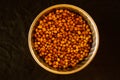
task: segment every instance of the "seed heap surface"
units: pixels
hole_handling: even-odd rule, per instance
[[[66,9],[57,9],[50,12],[46,15],[43,15],[38,21],[39,24],[36,27],[33,32],[33,47],[34,49],[43,60],[49,65],[57,69],[64,69],[72,67],[74,67],[88,56],[91,47],[92,39],[92,35],[91,30],[89,26],[85,20],[84,20],[82,16],[71,11]]]

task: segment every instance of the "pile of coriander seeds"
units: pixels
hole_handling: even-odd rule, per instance
[[[34,49],[43,61],[50,66],[56,69],[64,69],[71,68],[75,67],[75,66],[86,58],[89,54],[91,47],[92,41],[92,33],[90,28],[87,22],[88,21],[85,21],[81,15],[71,11],[67,9],[57,9],[50,11],[48,14],[44,15],[38,20],[38,24],[35,28],[32,35],[33,35],[33,47]]]

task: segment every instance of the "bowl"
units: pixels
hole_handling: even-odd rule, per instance
[[[39,66],[40,66],[46,70],[53,73],[58,74],[70,74],[75,73],[82,70],[83,69],[92,61],[96,54],[99,46],[99,33],[96,25],[94,21],[90,15],[85,11],[79,7],[73,5],[67,4],[59,4],[51,6],[39,13],[32,23],[29,30],[28,37],[28,41],[29,49],[31,53],[32,56]],[[90,50],[90,52],[87,58],[85,58],[85,60],[81,62],[81,63],[77,65],[78,66],[70,70],[57,70],[53,68],[52,68],[49,66],[41,59],[39,57],[33,48],[32,43],[32,34],[34,27],[37,23],[38,19],[44,14],[49,13],[51,10],[56,9],[60,9],[60,8],[64,9],[68,9],[73,11],[74,12],[79,13],[87,22],[91,29],[93,42],[92,41],[92,46]]]

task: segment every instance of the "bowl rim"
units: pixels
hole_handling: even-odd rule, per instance
[[[37,17],[36,16],[32,23],[29,30],[28,35],[28,44],[30,52],[32,56],[39,66],[40,66],[46,70],[53,73],[58,74],[70,74],[75,73],[82,70],[84,68],[92,61],[96,54],[99,46],[99,34],[97,26],[95,22],[89,14],[81,8],[74,5],[68,4],[58,4],[51,6],[45,9],[38,14]],[[90,58],[85,64],[78,68],[73,70],[64,72],[55,70],[53,70],[47,67],[43,64],[40,62],[38,58],[36,58],[36,54],[35,56],[31,43],[32,44],[31,40],[31,36],[33,29],[34,26],[36,22],[40,17],[40,16],[49,10],[53,9],[54,8],[59,8],[62,7],[69,8],[67,7],[72,8],[73,8],[78,11],[81,12],[86,16],[87,16],[88,20],[90,21],[93,26],[95,32],[96,40],[95,39],[96,43],[95,48],[91,57]]]

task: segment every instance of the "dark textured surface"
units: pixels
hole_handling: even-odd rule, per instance
[[[120,76],[119,78],[120,72],[120,64],[119,60],[120,54],[120,40],[119,35],[120,31],[119,26],[120,28],[119,22],[120,24],[120,1],[118,0],[16,0],[12,1],[12,0],[7,1],[3,0],[0,0],[0,80],[120,80]],[[100,35],[100,46],[97,54],[95,58],[88,67],[87,67],[83,70],[77,73],[69,75],[56,75],[48,72],[43,69],[37,65],[37,64],[33,59],[30,53],[28,46],[27,39],[29,28],[33,20],[37,15],[39,12],[46,8],[50,6],[59,3],[66,3],[75,5],[80,7],[87,11],[93,18],[95,21],[98,27]]]

